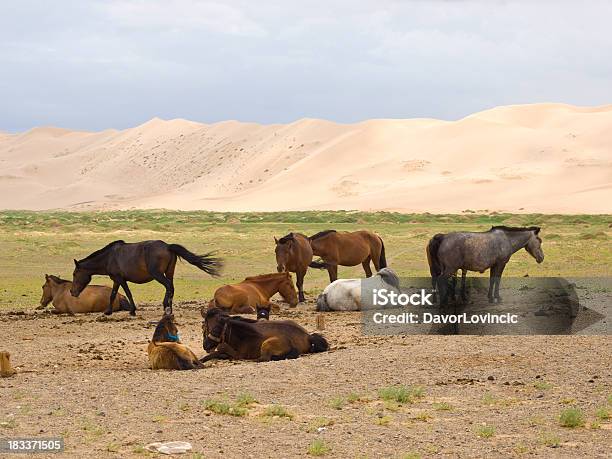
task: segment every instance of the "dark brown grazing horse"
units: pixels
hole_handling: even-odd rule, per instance
[[[194,353],[186,346],[181,343],[176,325],[172,314],[164,314],[162,318],[157,325],[153,337],[148,346],[148,355],[150,364],[152,369],[187,370],[189,369],[202,368],[203,366]]]
[[[500,282],[503,271],[510,258],[514,253],[523,248],[540,263],[544,260],[544,254],[541,247],[540,228],[535,226],[524,228],[501,226],[494,226],[487,232],[454,232],[446,234],[437,234],[429,241],[426,251],[431,273],[433,288],[439,292],[441,305],[448,301],[448,279],[461,269],[462,275],[461,296],[465,302],[465,283],[466,271],[476,271],[482,273],[490,268],[490,278],[488,296],[490,303],[500,302],[499,290]]]
[[[337,278],[337,271],[338,265],[345,266],[355,266],[361,263],[367,277],[372,277],[372,272],[370,266],[372,260],[376,271],[387,267],[384,244],[379,235],[367,230],[363,230],[352,232],[341,232],[334,230],[327,230],[314,234],[309,239],[314,255],[321,257],[329,274],[330,282],[334,282]]]
[[[164,310],[172,311],[172,301],[174,293],[173,279],[177,258],[181,258],[209,274],[213,276],[217,276],[222,265],[222,261],[207,254],[198,256],[179,244],[168,244],[161,240],[147,241],[135,243],[127,243],[119,239],[79,261],[74,260],[75,266],[71,294],[77,297],[89,283],[93,275],[108,275],[113,282],[109,305],[104,314],[112,314],[112,307],[120,285],[131,303],[130,315],[135,315],[136,307],[127,283],[131,282],[141,284],[155,280],[162,284],[166,290],[163,302]]]
[[[289,272],[281,272],[248,277],[240,283],[222,286],[215,291],[214,297],[209,304],[209,308],[219,308],[227,310],[230,314],[251,313],[256,311],[258,305],[268,305],[270,298],[278,292],[294,308],[298,302],[298,296]]]
[[[278,239],[275,236],[275,252],[278,272],[287,271],[296,273],[296,283],[298,290],[299,303],[305,301],[305,297],[303,287],[304,278],[309,266],[321,269],[324,267],[319,264],[312,264],[313,252],[308,237],[302,234],[292,232]]]
[[[228,359],[266,361],[296,358],[303,354],[327,351],[329,346],[325,338],[316,333],[310,334],[303,328],[295,322],[287,320],[281,321],[257,321],[243,318],[239,316],[231,316],[219,309],[202,309],[203,323],[203,348],[210,353],[199,361],[204,362],[214,359]]]

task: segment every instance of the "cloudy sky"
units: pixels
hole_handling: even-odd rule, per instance
[[[496,105],[550,101],[586,105],[612,104],[612,34],[610,28],[612,1],[480,1],[292,0],[250,1],[151,0],[113,1],[5,1],[0,9],[0,131],[19,131],[43,124],[82,129],[124,128],[134,126],[156,116],[210,122],[228,119],[262,122],[288,122],[304,117],[319,117],[341,122],[352,122],[370,118],[430,117],[455,119]]]

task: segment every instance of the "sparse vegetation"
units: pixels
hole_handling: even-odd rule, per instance
[[[228,402],[216,400],[204,400],[204,408],[216,414],[225,415],[235,416],[239,417],[247,415],[248,410],[244,407],[236,404],[232,404]]]
[[[323,456],[332,450],[324,441],[320,439],[315,439],[308,447],[308,454],[312,456]]]
[[[562,427],[572,428],[584,426],[585,423],[584,418],[582,411],[578,408],[572,407],[562,411],[559,417],[559,422]]]
[[[330,400],[330,405],[333,409],[340,410],[344,407],[346,403],[346,399],[340,396],[337,396]]]
[[[607,407],[603,407],[598,409],[597,408],[595,415],[598,420],[602,421],[606,421],[610,419],[610,411]]]
[[[496,399],[494,397],[491,393],[488,392],[484,394],[482,398],[482,403],[487,406],[492,405],[496,403]]]
[[[236,405],[242,407],[247,407],[253,404],[257,403],[257,401],[251,394],[247,393],[242,393],[237,396],[236,401]]]
[[[553,387],[552,384],[549,383],[543,380],[539,380],[534,383],[534,387],[539,390],[549,390]]]
[[[378,416],[375,420],[375,424],[378,425],[382,426],[386,426],[391,422],[392,418],[389,416]]]
[[[488,438],[492,437],[495,433],[496,430],[495,427],[488,425],[483,425],[478,427],[476,432],[479,437],[484,438]]]
[[[414,402],[415,399],[420,398],[424,396],[424,389],[419,386],[412,387],[400,385],[396,386],[390,386],[379,389],[378,394],[379,398],[383,400],[396,402],[402,404]]]
[[[433,406],[436,411],[449,411],[453,410],[453,406],[450,404],[446,402],[440,402],[438,403],[434,403]]]
[[[548,447],[552,448],[556,448],[560,446],[560,440],[559,436],[553,433],[549,432],[545,432],[540,437],[543,444]]]
[[[269,406],[264,410],[263,415],[267,417],[272,417],[287,418],[292,420],[294,416],[282,405],[273,404]]]

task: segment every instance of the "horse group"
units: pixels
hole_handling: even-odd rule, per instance
[[[263,361],[293,358],[305,353],[326,351],[329,347],[326,339],[317,333],[310,334],[294,321],[267,321],[273,306],[269,299],[278,292],[292,308],[305,300],[303,285],[308,268],[327,269],[330,283],[317,300],[317,311],[356,310],[360,309],[359,280],[338,279],[338,266],[353,266],[362,265],[367,279],[373,274],[369,263],[373,263],[376,273],[371,282],[399,290],[399,278],[387,265],[384,242],[380,236],[368,230],[349,232],[326,230],[309,237],[301,233],[293,232],[274,240],[277,272],[248,277],[239,283],[218,288],[207,306],[202,309],[203,348],[209,354],[200,359],[180,341],[172,310],[174,291],[173,277],[177,259],[181,258],[212,276],[219,276],[224,262],[210,253],[198,255],[177,244],[168,244],[161,240],[130,243],[115,241],[80,260],[74,259],[73,282],[46,275],[41,308],[52,301],[58,310],[69,313],[82,312],[77,300],[88,298],[92,305],[90,312],[126,310],[133,316],[137,309],[127,282],[142,284],[155,280],[163,285],[166,291],[163,301],[164,312],[148,348],[151,368],[185,369],[200,368],[203,362],[213,359],[245,359]],[[454,295],[456,272],[462,271],[461,299],[465,300],[465,279],[467,271],[483,272],[490,268],[489,302],[498,302],[501,275],[512,254],[523,248],[541,264],[544,258],[538,226],[520,228],[495,226],[484,232],[455,232],[435,235],[427,244],[426,251],[434,291],[438,292],[441,304],[446,304]],[[113,282],[113,288],[89,285],[93,275],[108,275]],[[257,313],[257,320],[234,315],[253,312]],[[297,292],[290,274],[296,273]],[[125,293],[125,297],[117,293],[120,286]]]

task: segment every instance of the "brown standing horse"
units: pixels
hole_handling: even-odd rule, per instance
[[[259,305],[269,305],[269,301],[272,296],[278,292],[292,307],[296,306],[298,302],[297,293],[292,281],[290,273],[286,272],[281,272],[248,277],[243,281],[237,284],[226,285],[219,288],[215,291],[214,297],[209,304],[208,308],[219,308],[227,310],[230,314],[251,313],[255,312]],[[269,308],[261,309],[261,315],[258,309],[258,317],[266,318],[269,313]],[[266,310],[268,314],[264,314]]]
[[[149,343],[147,350],[150,364],[152,369],[187,370],[189,369],[202,368],[203,366],[194,353],[186,346],[181,343],[176,325],[172,314],[164,314],[162,318],[157,325],[152,339]]]
[[[303,284],[305,275],[309,266],[322,269],[322,265],[312,265],[313,252],[308,237],[302,234],[292,232],[278,239],[274,238],[276,246],[275,251],[278,272],[287,271],[296,273],[296,283],[298,290],[299,303],[305,301],[305,297],[303,289]]]
[[[330,348],[324,337],[316,333],[310,334],[298,324],[292,321],[256,321],[243,318],[239,316],[231,316],[216,308],[201,311],[203,318],[203,348],[210,353],[199,361],[204,362],[214,359],[232,359],[265,361],[295,358],[303,354],[326,351]]]
[[[314,234],[309,239],[314,255],[321,257],[329,274],[330,282],[334,282],[337,278],[337,271],[338,265],[345,266],[355,266],[361,263],[367,277],[371,277],[370,261],[372,261],[376,271],[387,267],[384,244],[379,235],[367,230],[363,230],[352,232],[341,232],[334,230],[327,230]]]
[[[179,244],[168,244],[161,240],[147,241],[135,243],[129,243],[119,240],[111,243],[101,249],[94,252],[80,261],[74,260],[73,284],[70,292],[76,298],[90,282],[92,275],[108,275],[113,281],[113,287],[110,294],[110,302],[104,314],[111,314],[113,305],[120,285],[129,299],[131,306],[130,314],[135,316],[136,306],[127,283],[132,282],[142,284],[155,280],[164,285],[166,292],[163,302],[164,310],[172,311],[172,301],[174,294],[174,288],[173,279],[177,258],[181,258],[211,275],[217,276],[222,265],[222,261],[207,254],[198,256]]]
[[[71,314],[82,313],[103,312],[107,308],[110,294],[112,289],[110,287],[97,285],[88,285],[79,296],[78,298],[73,297],[70,293],[72,282],[53,275],[49,275],[45,274],[45,283],[42,287],[43,292],[38,309],[44,309],[51,301],[54,307],[54,312]],[[118,293],[112,306],[114,311],[122,310],[130,312],[131,306],[127,298]]]

